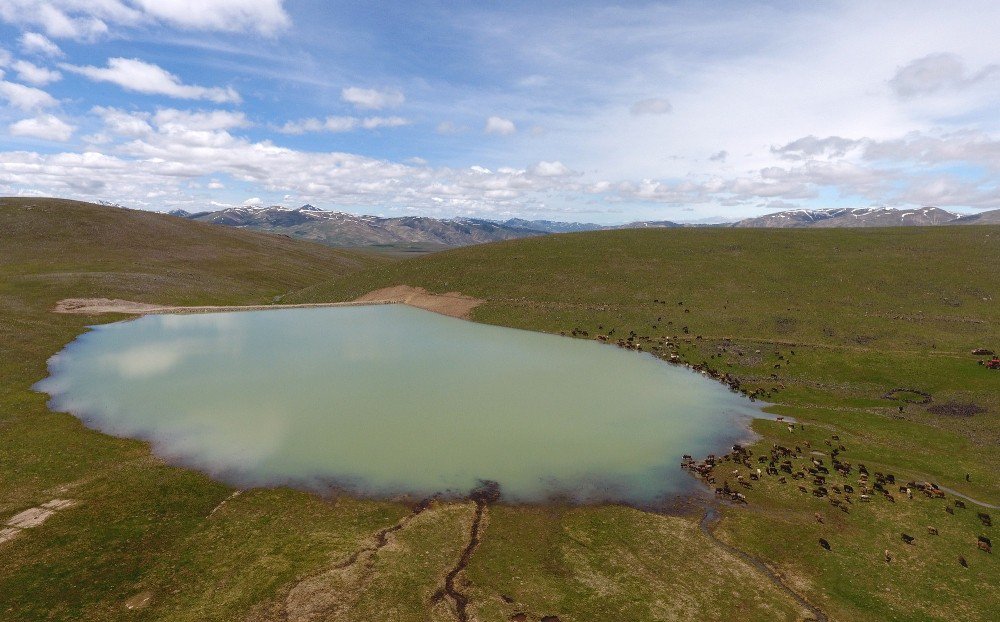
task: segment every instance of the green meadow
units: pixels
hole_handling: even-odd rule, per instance
[[[776,445],[810,447],[826,458],[841,444],[840,459],[906,481],[929,481],[986,504],[1000,505],[1000,373],[978,364],[973,348],[1000,350],[1000,227],[764,230],[701,228],[606,231],[525,239],[397,259],[134,211],[50,199],[0,199],[0,522],[57,498],[77,502],[0,546],[0,620],[462,620],[691,620],[998,620],[996,554],[977,549],[977,537],[997,535],[977,513],[1000,514],[948,493],[945,499],[899,493],[838,506],[769,475],[740,488],[747,504],[692,500],[669,512],[620,506],[518,505],[434,501],[418,508],[405,501],[316,496],[283,488],[236,491],[202,474],[166,465],[145,443],[94,433],[69,414],[51,412],[31,386],[46,375],[46,360],[92,324],[120,320],[123,316],[58,315],[49,310],[64,297],[101,297],[180,305],[342,302],[386,286],[407,285],[485,299],[471,314],[474,321],[587,338],[632,336],[645,350],[733,377],[767,403],[767,411],[795,422],[755,420],[754,458]],[[444,586],[455,568],[454,586],[468,601],[463,612]],[[846,477],[831,471],[829,483],[859,485],[856,470]],[[718,521],[702,521],[706,502],[717,505]],[[730,462],[716,476],[735,485]],[[795,469],[808,468],[809,450],[794,460]]]

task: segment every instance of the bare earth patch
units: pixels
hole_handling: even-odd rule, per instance
[[[125,601],[124,605],[127,610],[135,610],[142,609],[148,606],[152,599],[153,595],[151,591],[143,591],[131,597]]]
[[[454,292],[443,294],[432,294],[421,288],[403,285],[377,290],[364,295],[354,301],[329,303],[252,305],[234,306],[182,306],[160,305],[118,299],[98,298],[73,298],[60,300],[52,310],[57,313],[80,314],[90,315],[112,313],[135,315],[171,313],[192,313],[330,307],[358,306],[384,304],[404,304],[449,316],[467,319],[471,310],[485,301]]]
[[[95,314],[114,313],[136,315],[170,313],[193,313],[262,310],[297,308],[332,307],[369,305],[378,304],[392,304],[398,301],[384,300],[370,300],[363,302],[320,303],[277,305],[279,304],[266,305],[198,306],[181,306],[159,305],[117,299],[95,298],[75,298],[60,300],[52,310],[57,313],[84,314],[91,315]]]
[[[471,311],[485,301],[456,292],[451,292],[443,294],[433,294],[422,288],[405,285],[400,285],[373,291],[358,298],[354,302],[365,302],[390,301],[408,305],[449,316],[468,319]]]
[[[23,530],[30,529],[40,526],[59,510],[67,509],[76,505],[77,501],[70,499],[54,499],[37,507],[27,509],[7,519],[4,528],[0,528],[0,544],[10,541],[19,535]]]

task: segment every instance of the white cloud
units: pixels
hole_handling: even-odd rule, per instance
[[[11,62],[12,58],[11,54],[7,50],[0,46],[0,67],[5,67]],[[0,71],[0,78],[3,78],[3,73],[4,72]]]
[[[634,102],[630,108],[630,113],[635,116],[644,115],[657,115],[666,114],[672,112],[673,106],[669,100],[662,98],[650,98]]]
[[[258,197],[252,197],[254,198],[249,198],[243,201],[242,205],[250,207],[255,207],[263,205],[262,199]]]
[[[447,120],[439,123],[436,128],[436,133],[443,135],[449,135],[464,133],[468,128],[458,125],[451,121]]]
[[[18,60],[13,63],[12,68],[17,72],[19,80],[37,85],[45,85],[60,80],[63,76],[57,71],[39,66],[24,60]]]
[[[127,0],[4,0],[0,5],[0,20],[23,27],[39,28],[51,37],[90,40],[107,34],[111,26],[137,27],[160,23],[187,30],[241,32],[255,32],[266,35],[272,35],[290,26],[290,19],[283,7],[283,0]]]
[[[574,174],[572,170],[561,162],[557,161],[547,162],[549,161],[541,161],[528,168],[530,173],[542,177],[554,177],[572,175]]]
[[[37,54],[52,57],[59,57],[64,55],[61,49],[54,43],[42,34],[31,32],[24,32],[19,39],[21,49],[28,54]]]
[[[968,73],[964,62],[959,56],[952,54],[940,53],[926,56],[915,60],[900,68],[889,82],[890,87],[897,96],[904,99],[937,92],[948,89],[958,90],[970,87],[991,78],[1000,78],[1000,65],[990,64],[973,74]]]
[[[403,104],[405,100],[404,96],[401,92],[392,90],[384,90],[368,89],[356,87],[347,87],[342,90],[341,95],[342,100],[360,109],[373,110],[379,110],[385,108],[397,107]]]
[[[356,128],[358,123],[357,119],[353,117],[337,116],[327,117],[318,129],[333,132],[343,132],[350,131]],[[319,130],[310,130],[314,132]]]
[[[160,109],[153,116],[154,123],[161,129],[177,128],[195,130],[221,130],[248,127],[250,123],[243,112],[219,110],[205,111],[194,111],[171,109]]]
[[[309,132],[318,132],[326,129],[324,122],[315,118],[308,118],[295,121],[289,121],[275,130],[281,133],[293,135],[298,135]]]
[[[135,4],[151,17],[178,27],[196,30],[257,32],[267,35],[271,35],[288,27],[292,22],[283,7],[283,0],[134,0]]]
[[[177,76],[154,64],[147,63],[138,59],[130,59],[117,57],[108,59],[108,67],[80,66],[61,64],[62,69],[82,75],[94,81],[108,82],[116,84],[127,90],[147,94],[158,94],[175,98],[208,100],[217,103],[238,103],[240,98],[237,92],[230,87],[207,87],[183,84]]]
[[[152,133],[153,129],[149,122],[150,117],[149,113],[131,113],[112,107],[99,107],[92,108],[91,113],[100,117],[103,121],[105,130],[113,135],[134,138],[144,136]],[[108,142],[108,138],[99,142]]]
[[[410,124],[410,121],[404,118],[396,116],[390,117],[368,117],[362,120],[361,125],[366,129],[375,129],[383,127],[391,128],[404,126]]]
[[[150,190],[168,193],[172,201],[193,200],[194,180],[228,177],[248,186],[296,197],[305,202],[323,202],[373,206],[393,205],[453,213],[490,213],[539,205],[537,194],[572,187],[571,179],[556,162],[525,169],[505,167],[483,173],[468,169],[434,168],[417,162],[406,164],[346,153],[299,151],[277,146],[267,141],[253,142],[221,130],[151,127],[147,134],[105,146],[103,152],[45,154],[22,152],[0,153],[0,192],[22,193],[29,188],[45,188],[48,194],[86,198],[112,197],[119,202],[148,206],[150,200],[165,201],[149,195]],[[155,115],[102,109],[94,112],[125,126],[123,115],[141,123]]]
[[[207,185],[207,189],[217,190],[224,189],[225,185],[221,182],[213,179]]]
[[[31,110],[52,107],[56,105],[57,101],[45,91],[32,87],[6,81],[0,80],[0,97],[4,98],[14,107],[24,110]]]
[[[786,159],[801,159],[822,156],[840,157],[860,145],[859,141],[833,136],[822,138],[810,135],[795,140],[781,147],[772,147],[771,151]]]
[[[359,128],[368,129],[388,128],[404,126],[410,124],[410,120],[400,117],[369,117],[361,119],[349,116],[331,116],[323,120],[309,118],[287,122],[276,130],[282,133],[296,135],[305,133],[326,131],[335,133],[352,131]]]
[[[124,18],[135,13],[116,0],[106,0],[90,4],[69,0],[52,0],[45,2],[34,0],[4,0],[0,5],[0,20],[23,26],[39,27],[52,37],[64,37],[80,39],[91,39],[106,33],[108,28],[104,20],[97,16]]]
[[[497,116],[490,116],[487,120],[484,126],[484,132],[488,134],[503,135],[509,135],[514,134],[517,130],[515,123],[511,120]]]
[[[39,138],[54,141],[64,142],[69,140],[75,128],[56,117],[50,114],[45,114],[35,117],[18,121],[9,126],[10,135]]]

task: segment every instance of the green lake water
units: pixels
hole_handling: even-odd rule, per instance
[[[195,468],[238,486],[288,485],[318,491],[340,489],[375,495],[465,494],[482,480],[499,481],[505,500],[534,502],[558,495],[582,501],[600,500],[649,503],[693,487],[694,479],[678,467],[682,454],[718,453],[747,436],[748,418],[762,415],[747,399],[690,370],[600,343],[473,323],[397,305],[178,315],[150,315],[131,321],[95,326],[49,361],[50,376],[35,387],[50,394],[52,409],[73,413],[91,427],[112,435],[149,440],[155,453],[172,463]]]

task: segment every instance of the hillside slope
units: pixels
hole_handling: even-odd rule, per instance
[[[379,262],[373,257],[277,236],[212,226],[161,214],[55,199],[0,198],[0,270],[8,281],[5,294],[16,287],[30,286],[32,296],[64,296],[69,289],[81,295],[95,296],[114,295],[152,302],[158,297],[189,301],[211,299],[231,302],[258,301],[322,279],[329,279]]]
[[[1000,255],[1000,227],[896,227],[892,228],[676,229],[593,232],[536,238],[454,250],[362,272],[289,295],[289,302],[344,300],[377,288],[405,284],[440,292],[456,291],[488,300],[473,311],[473,320],[592,339],[602,334],[641,345],[644,351],[665,359],[673,355],[766,400],[771,413],[797,422],[796,426],[756,419],[752,466],[780,446],[829,461],[831,446],[853,468],[893,474],[897,482],[930,481],[999,506],[1000,374],[980,364],[972,349],[1000,350],[1000,280],[993,258]],[[981,594],[998,570],[995,557],[976,550],[976,536],[991,534],[971,509],[954,509],[953,499],[909,498],[899,485],[857,501],[870,482],[831,471],[825,480],[786,481],[772,474],[739,489],[750,506],[725,507],[717,532],[723,540],[759,557],[801,586],[803,595],[835,620],[949,619],[962,614],[978,620],[995,619],[995,606]],[[523,542],[516,534],[546,524],[540,516],[535,523],[514,520],[494,553],[519,560],[557,557],[558,548]],[[469,575],[477,584],[517,586],[505,578],[511,570],[485,554],[473,558]],[[715,486],[735,485],[736,462],[715,471]],[[816,487],[818,481],[843,494],[827,499]],[[919,546],[909,547],[899,534],[916,534]],[[970,567],[969,573],[957,561],[960,554]]]
[[[0,208],[0,533],[11,516],[57,497],[75,499],[79,505],[47,521],[45,527],[0,544],[0,620],[50,620],[119,619],[128,612],[123,603],[136,591],[137,582],[156,573],[158,564],[166,564],[165,579],[173,584],[196,570],[179,571],[171,564],[206,547],[186,540],[204,527],[205,504],[215,505],[232,491],[202,475],[168,467],[151,456],[148,444],[94,433],[69,414],[49,412],[45,397],[29,388],[46,375],[46,360],[96,321],[114,321],[115,316],[89,317],[50,313],[53,304],[61,298],[98,296],[164,303],[207,304],[267,303],[282,293],[382,261],[316,244],[269,235],[210,226],[168,216],[55,199],[2,198]],[[376,504],[346,510],[328,519],[323,528],[336,530],[352,544],[383,525],[370,515],[386,508]],[[268,513],[304,530],[310,527],[299,496],[268,508]],[[286,545],[298,536],[272,526],[256,540],[272,547]],[[237,554],[250,526],[245,524],[239,537],[224,537],[223,549]],[[287,555],[285,565],[291,571],[312,552]],[[241,564],[223,556],[230,571]]]
[[[281,301],[340,300],[389,284],[422,285],[439,293],[458,290],[489,299],[474,312],[477,320],[541,330],[634,333],[648,351],[669,334],[683,360],[736,374],[747,388],[764,390],[774,414],[796,418],[799,427],[757,419],[754,451],[765,455],[773,444],[806,444],[823,453],[832,439],[846,446],[840,458],[906,479],[930,480],[997,504],[998,377],[969,356],[971,346],[998,349],[1000,284],[989,258],[997,256],[1000,227],[845,230],[639,230],[560,235],[472,247],[392,264],[311,244],[148,214],[60,201],[6,200],[0,203],[0,470],[0,522],[59,498],[76,500],[41,525],[0,544],[0,620],[142,620],[458,619],[439,594],[450,578],[468,599],[469,620],[558,619],[567,621],[695,619],[798,620],[807,612],[734,549],[764,560],[800,594],[834,620],[935,619],[994,620],[997,557],[976,550],[977,534],[995,535],[978,521],[975,507],[942,511],[954,498],[856,502],[845,511],[768,475],[744,490],[749,506],[720,505],[721,522],[701,521],[698,504],[679,517],[618,506],[490,506],[474,532],[476,505],[466,502],[405,503],[338,496],[325,499],[279,487],[237,491],[197,472],[166,466],[144,442],[94,433],[69,414],[50,412],[32,384],[46,375],[45,360],[100,318],[48,313],[56,299],[73,296],[121,297],[167,304],[266,302],[292,289]],[[894,386],[928,391],[937,405],[976,404],[980,410],[968,416],[937,414],[927,406],[882,398]],[[915,545],[901,543],[900,532],[917,535]]]

